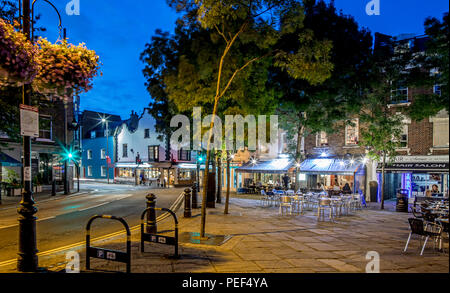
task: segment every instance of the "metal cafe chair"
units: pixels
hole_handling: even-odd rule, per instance
[[[333,212],[336,217],[340,217],[342,214],[342,212],[343,202],[341,197],[339,197],[335,196],[331,198],[331,205]]]
[[[440,218],[436,219],[437,224],[441,226],[441,233],[440,237],[439,250],[443,249],[442,248],[443,237],[442,237],[444,233],[447,235],[447,241],[449,241],[449,228],[448,215],[446,221],[445,220],[445,219]]]
[[[322,215],[323,220],[325,220],[325,211],[329,210],[329,216],[332,221],[333,221],[333,215],[331,203],[331,199],[327,198],[320,198],[318,204],[318,212],[317,217],[318,215],[318,220],[320,221]]]
[[[281,196],[280,199],[280,205],[279,212],[282,216],[284,214],[284,210],[288,208],[289,208],[289,213],[291,216],[292,212],[292,198],[288,196]]]
[[[287,195],[293,196],[295,193],[295,191],[293,190],[287,190],[286,192],[286,196]]]
[[[304,197],[296,195],[292,197],[292,203],[294,211],[298,214],[303,214],[305,201]]]
[[[353,194],[352,197],[352,205],[354,210],[358,210],[362,209],[362,205],[361,198],[360,194]]]
[[[406,252],[412,235],[415,234],[421,236],[420,241],[424,237],[426,237],[420,255],[422,255],[428,240],[431,237],[436,238],[436,239],[440,237],[442,227],[434,223],[428,223],[424,224],[424,221],[421,219],[413,218],[409,218],[408,220],[410,225],[411,231],[409,234],[409,236],[403,252]],[[435,226],[436,229],[428,229],[429,226]]]
[[[260,200],[261,201],[261,205],[264,206],[271,206],[271,199],[269,195],[268,196],[264,190],[262,190],[260,191],[262,196]]]

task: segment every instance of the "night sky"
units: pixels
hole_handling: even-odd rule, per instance
[[[95,50],[101,59],[103,76],[95,78],[93,90],[81,96],[81,108],[84,109],[120,115],[123,119],[127,119],[132,110],[141,113],[143,108],[147,106],[151,98],[145,88],[142,72],[144,65],[139,59],[140,54],[158,27],[165,31],[173,32],[177,13],[168,7],[165,0],[135,0],[131,1],[115,0],[80,0],[80,15],[69,16],[65,12],[66,4],[71,0],[52,0],[61,13],[63,26],[67,28],[67,35],[70,42],[76,44],[83,42],[91,49]],[[360,26],[367,27],[372,33],[379,32],[391,35],[397,35],[405,33],[423,34],[423,23],[426,17],[431,16],[441,19],[444,12],[448,12],[449,4],[447,0],[380,0],[380,16],[367,16],[365,6],[371,0],[335,0],[335,4],[338,9],[342,9],[343,13],[353,15]],[[36,14],[42,15],[39,25],[46,27],[48,31],[42,34],[54,43],[58,37],[58,19],[56,13],[43,1],[37,1],[35,6]]]

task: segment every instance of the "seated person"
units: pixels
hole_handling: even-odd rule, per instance
[[[344,192],[342,193],[348,194],[352,193],[352,191],[350,186],[347,182],[344,186],[342,191]]]
[[[434,185],[433,183],[431,192],[432,196],[441,196],[441,194],[440,194],[438,186],[435,183]]]

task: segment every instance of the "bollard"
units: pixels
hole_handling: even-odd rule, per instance
[[[192,187],[192,209],[194,209],[198,208],[197,195],[197,185],[195,182]]]
[[[53,179],[52,182],[52,191],[51,196],[55,196],[56,194],[56,180]]]
[[[185,218],[189,218],[192,216],[191,211],[191,192],[190,188],[187,188],[184,190],[185,200],[184,216]]]
[[[157,233],[156,214],[155,210],[156,204],[156,196],[152,193],[151,193],[146,196],[147,202],[147,208],[152,208],[147,214],[147,223],[146,232],[149,233]]]

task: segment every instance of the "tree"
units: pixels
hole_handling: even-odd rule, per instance
[[[220,53],[215,56],[208,54],[201,57],[210,57],[210,59],[203,58],[208,65],[198,69],[208,80],[205,86],[199,85],[203,91],[191,91],[190,104],[200,101],[207,101],[213,105],[210,129],[214,129],[214,117],[219,111],[219,101],[227,98],[238,100],[236,96],[230,93],[238,80],[245,80],[253,67],[272,58],[274,63],[288,72],[292,77],[305,79],[314,84],[322,82],[328,77],[332,66],[328,61],[328,54],[330,47],[329,42],[316,42],[311,32],[306,31],[296,36],[304,45],[300,50],[292,52],[279,50],[275,46],[278,40],[287,33],[291,33],[302,26],[303,17],[302,8],[299,2],[291,0],[257,0],[235,1],[193,0],[168,0],[170,5],[180,11],[185,12],[184,19],[190,22],[198,22],[203,29],[207,30]],[[185,61],[180,68],[181,79],[192,81],[186,84],[188,90],[197,87],[199,80],[192,80],[191,76],[196,70]],[[205,237],[206,193],[206,187],[203,192],[201,231],[200,236]],[[212,131],[210,131],[208,142],[204,186],[207,186],[208,175],[211,146]],[[176,100],[178,88],[169,88],[169,98]],[[180,96],[186,100],[185,89],[180,90],[185,93]],[[239,97],[239,90],[232,91]]]
[[[382,166],[381,199],[381,209],[384,209],[384,200],[385,166],[388,158],[391,162],[396,157],[396,150],[400,145],[400,141],[403,125],[404,114],[398,113],[390,107],[395,101],[404,100],[403,93],[397,89],[403,87],[407,87],[417,83],[420,79],[416,77],[421,74],[422,68],[413,65],[415,53],[411,49],[408,42],[399,42],[385,35],[377,35],[377,39],[384,38],[383,42],[376,44],[372,55],[370,59],[371,68],[368,87],[364,89],[364,106],[361,110],[360,116],[361,122],[366,124],[366,127],[360,127],[361,137],[360,144],[366,147],[369,156],[376,161],[381,161]]]
[[[431,88],[436,85],[440,86],[440,94],[436,93],[426,94],[420,94],[416,95],[408,113],[410,117],[416,120],[421,120],[437,114],[440,110],[445,109],[449,112],[449,90],[448,86],[449,74],[449,42],[448,37],[449,33],[448,20],[448,13],[444,13],[442,22],[435,18],[426,18],[424,25],[426,34],[429,38],[425,45],[426,47],[424,52],[416,56],[414,60],[415,74],[410,78],[414,78],[414,86]],[[431,72],[434,74],[429,74]]]
[[[327,4],[323,1],[305,1],[305,15],[304,24],[305,28],[312,31],[317,40],[329,40],[332,44],[330,61],[333,65],[333,72],[326,82],[319,84],[310,84],[302,80],[295,79],[274,67],[274,77],[273,81],[283,94],[277,110],[280,118],[280,126],[287,132],[288,150],[296,160],[298,167],[303,158],[301,148],[302,138],[320,131],[333,132],[338,126],[337,122],[347,119],[350,115],[358,113],[363,102],[361,92],[367,80],[369,65],[368,60],[371,54],[372,38],[369,31],[360,28],[353,18],[336,11],[333,2]],[[285,50],[298,50],[302,45],[293,35],[299,32],[295,32],[280,39],[280,46]],[[296,179],[296,189],[300,188]],[[297,166],[297,177],[300,170]]]

